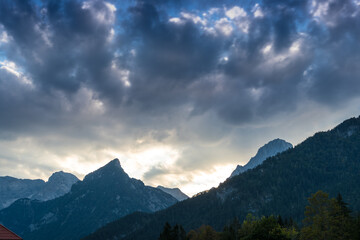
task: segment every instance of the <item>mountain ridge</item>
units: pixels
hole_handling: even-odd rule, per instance
[[[83,181],[79,181],[73,185],[70,192],[58,198],[44,202],[34,201],[27,199],[20,199],[8,207],[0,211],[0,221],[13,229],[28,240],[46,240],[50,239],[55,240],[67,240],[78,239],[88,234],[107,223],[126,215],[138,211],[147,212],[151,212],[163,209],[177,202],[175,198],[168,194],[158,189],[144,185],[140,180],[130,178],[121,167],[118,159],[114,159],[104,166],[92,172],[85,176]]]
[[[66,173],[62,171],[58,171],[53,173],[46,182],[40,179],[22,179],[16,178],[9,176],[0,177],[0,210],[8,206],[17,200],[23,198],[29,198],[35,200],[45,201],[59,197],[67,193],[71,190],[71,186],[79,180],[76,176],[70,173]]]
[[[178,203],[160,212],[149,214],[131,214],[108,224],[83,240],[107,239],[138,240],[143,239],[154,240],[158,238],[164,224],[168,221],[171,225],[180,224],[187,230],[195,229],[203,225],[210,225],[219,230],[235,218],[243,220],[248,213],[258,216],[280,215],[285,218],[292,218],[298,222],[303,218],[308,196],[320,190],[327,192],[334,197],[339,193],[343,196],[343,200],[351,205],[353,211],[360,211],[360,184],[360,166],[359,162],[360,150],[360,117],[346,120],[331,130],[323,132],[318,132],[293,148],[269,158],[260,165],[232,178],[228,179],[217,188],[210,189],[208,192]]]

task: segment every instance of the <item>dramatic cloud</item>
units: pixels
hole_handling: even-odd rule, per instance
[[[318,130],[325,130],[347,117],[359,114],[360,72],[360,4],[358,0],[277,0],[249,1],[243,4],[235,1],[179,1],[175,0],[159,1],[46,0],[42,1],[4,0],[0,2],[0,175],[47,178],[51,171],[63,169],[82,176],[114,157],[118,157],[131,176],[141,178],[148,184],[184,187],[189,194],[206,189],[226,179],[236,164],[243,164],[255,153],[257,148],[276,137],[281,137],[296,144]]]

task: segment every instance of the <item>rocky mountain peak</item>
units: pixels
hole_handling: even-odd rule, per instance
[[[118,158],[116,158],[112,160],[107,164],[105,166],[109,165],[112,166],[117,167],[122,169],[120,162]]]
[[[293,146],[291,143],[287,142],[284,140],[278,138],[269,142],[260,148],[259,149],[255,157],[261,155],[265,155],[263,156],[269,157],[269,155],[274,155],[278,153],[293,147]]]
[[[0,209],[7,207],[18,199],[24,198],[28,198],[34,200],[47,201],[56,198],[65,194],[69,192],[73,184],[79,181],[79,180],[75,175],[61,171],[52,174],[49,178],[47,182],[41,180],[19,179],[11,177],[0,177]]]
[[[87,181],[91,181],[96,179],[100,179],[105,180],[109,178],[114,178],[114,177],[119,179],[122,178],[129,179],[129,175],[125,172],[121,166],[119,159],[115,158],[105,165],[97,170],[85,176],[84,181],[85,182]]]
[[[258,150],[256,155],[250,159],[248,163],[244,166],[238,165],[231,175],[230,177],[233,177],[240,174],[261,164],[264,160],[288,149],[293,147],[291,143],[287,142],[284,140],[278,138],[269,142],[263,146]]]
[[[57,171],[59,172],[55,172],[49,177],[48,182],[49,183],[68,183],[72,184],[80,180],[74,175],[70,173],[68,173],[61,171]]]

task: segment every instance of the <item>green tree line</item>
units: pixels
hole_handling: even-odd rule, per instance
[[[197,229],[191,230],[186,233],[181,225],[176,225],[173,227],[167,222],[158,240],[360,240],[360,216],[354,216],[349,209],[348,205],[343,200],[340,194],[335,198],[329,198],[328,194],[322,191],[318,191],[308,199],[308,204],[305,209],[305,216],[300,227],[291,219],[282,220],[281,216],[265,216],[258,218],[249,213],[241,224],[236,218],[232,223],[225,226],[221,232],[217,232],[210,225],[204,225]]]

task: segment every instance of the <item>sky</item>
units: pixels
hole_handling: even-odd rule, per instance
[[[214,187],[227,178],[238,164],[244,165],[256,152],[259,147],[276,138],[281,138],[296,145],[318,131],[326,131],[346,119],[360,115],[360,0],[264,0],[260,1],[210,0],[149,0],[145,1],[127,0],[32,0],[0,0],[0,174],[23,178],[48,178],[52,172],[62,170],[73,173],[80,178],[115,158],[119,159],[124,170],[132,177],[139,179],[152,186],[179,187],[189,195]]]

